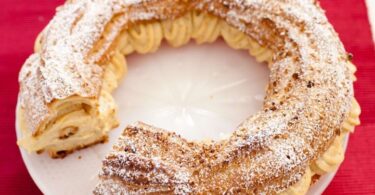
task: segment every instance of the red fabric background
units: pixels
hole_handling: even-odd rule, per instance
[[[53,16],[56,6],[62,4],[63,0],[37,0],[32,1],[22,0],[1,0],[0,5],[0,126],[1,130],[0,141],[0,194],[37,194],[41,193],[30,177],[23,163],[16,143],[15,126],[15,111],[18,89],[18,84],[17,80],[19,69],[27,57],[32,53],[33,43],[36,36]],[[375,81],[375,54],[364,0],[321,0],[322,7],[327,10],[328,17],[338,32],[348,51],[354,54],[354,62],[359,70],[357,74],[358,80],[355,84],[356,96],[360,103],[363,111],[361,116],[362,124],[350,138],[349,146],[346,154],[346,158],[335,178],[326,191],[325,194],[375,194],[375,114],[371,113],[375,110],[375,89],[372,85]]]

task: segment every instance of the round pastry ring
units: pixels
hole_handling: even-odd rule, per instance
[[[159,151],[162,165],[168,168],[171,182],[165,184],[179,190],[190,192],[223,191],[257,193],[262,192],[280,192],[299,181],[304,177],[311,178],[308,167],[329,148],[341,131],[342,125],[349,115],[353,94],[349,59],[339,40],[321,10],[314,4],[310,14],[296,19],[296,13],[291,11],[302,12],[305,6],[295,7],[287,3],[280,4],[280,9],[268,5],[260,6],[238,2],[228,4],[224,1],[191,3],[194,10],[203,11],[225,19],[229,24],[240,30],[264,47],[271,49],[274,53],[270,67],[271,73],[263,110],[246,120],[237,128],[229,139],[208,143],[190,142],[174,134],[142,124],[128,127],[122,138],[132,142],[122,148],[137,160],[147,158],[147,162],[154,162],[149,157],[153,153],[134,143],[151,144],[146,142],[142,142],[142,138],[154,139],[160,146],[178,152],[172,155]],[[127,16],[125,22],[114,14],[123,14],[123,8],[113,7],[112,24],[103,28],[103,35],[87,53],[86,62],[104,64],[115,53],[114,46],[108,47],[107,42],[116,42],[109,37],[112,33],[105,35],[107,28],[110,32],[115,31],[116,24],[124,22],[130,29],[132,25],[153,20],[165,19],[166,16],[176,17],[187,11],[185,3],[177,2],[167,2],[177,9],[157,11],[160,5],[151,3],[146,10],[131,9],[131,5],[123,5]],[[146,12],[152,8],[156,10],[153,16],[147,19],[135,17],[133,12]],[[188,179],[179,177],[188,173]],[[107,46],[107,50],[95,49]],[[276,10],[280,15],[275,15]]]

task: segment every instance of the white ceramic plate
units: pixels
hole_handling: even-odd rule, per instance
[[[129,72],[114,94],[115,99],[119,107],[120,127],[112,131],[110,135],[109,143],[97,145],[74,153],[63,159],[51,159],[45,154],[30,154],[21,148],[21,154],[30,174],[40,189],[45,194],[90,194],[98,181],[97,175],[101,167],[101,162],[125,126],[136,121],[140,121],[176,132],[189,139],[197,140],[213,138],[217,139],[232,132],[238,124],[250,115],[261,109],[266,84],[268,80],[268,67],[264,64],[258,63],[245,51],[236,51],[227,47],[223,41],[218,41],[213,44],[206,44],[198,46],[192,43],[180,48],[171,48],[164,44],[155,54],[139,55],[132,55],[127,57]],[[311,189],[309,194],[321,194],[333,178],[335,173],[324,176]],[[20,136],[20,129],[17,125],[17,136]]]

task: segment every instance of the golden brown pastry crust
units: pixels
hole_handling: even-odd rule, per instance
[[[288,0],[279,1],[245,0],[153,0],[147,1],[93,0],[69,1],[60,8],[56,15],[44,31],[41,40],[41,51],[32,55],[24,66],[20,74],[20,100],[22,108],[26,110],[25,116],[29,130],[36,134],[40,129],[40,125],[49,118],[51,103],[75,95],[86,98],[98,98],[102,85],[102,76],[107,62],[117,48],[112,44],[122,29],[130,28],[135,24],[175,18],[193,10],[210,14],[222,18],[230,25],[240,30],[255,40],[262,46],[271,49],[274,53],[273,59],[270,65],[271,73],[263,110],[247,119],[237,128],[229,139],[205,144],[187,141],[174,134],[141,123],[126,129],[124,155],[111,157],[114,169],[125,165],[126,173],[109,170],[109,176],[118,177],[120,184],[127,187],[130,192],[147,188],[156,192],[193,193],[234,193],[238,192],[253,193],[274,193],[281,192],[299,181],[309,165],[326,151],[340,131],[344,120],[348,115],[353,95],[350,62],[339,38],[316,1]]]

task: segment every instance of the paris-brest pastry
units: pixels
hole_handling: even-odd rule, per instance
[[[182,46],[191,39],[199,43],[211,43],[221,36],[233,49],[245,49],[259,61],[266,61],[270,69],[269,81],[262,110],[243,121],[227,139],[208,142],[189,141],[174,133],[139,122],[127,127],[112,150],[104,160],[99,183],[95,189],[94,194],[142,194],[146,193],[197,194],[239,194],[305,194],[315,178],[337,168],[344,158],[342,146],[345,134],[353,130],[359,123],[360,108],[353,95],[353,86],[355,67],[317,1],[313,0],[100,0],[71,0],[58,8],[55,16],[41,33],[35,44],[35,53],[30,56],[23,66],[19,76],[20,89],[18,114],[22,135],[17,144],[31,152],[47,152],[53,157],[61,157],[73,151],[105,140],[109,131],[118,125],[116,118],[116,105],[111,95],[126,71],[125,55],[135,52],[143,54],[156,51],[164,38],[173,47]]]

